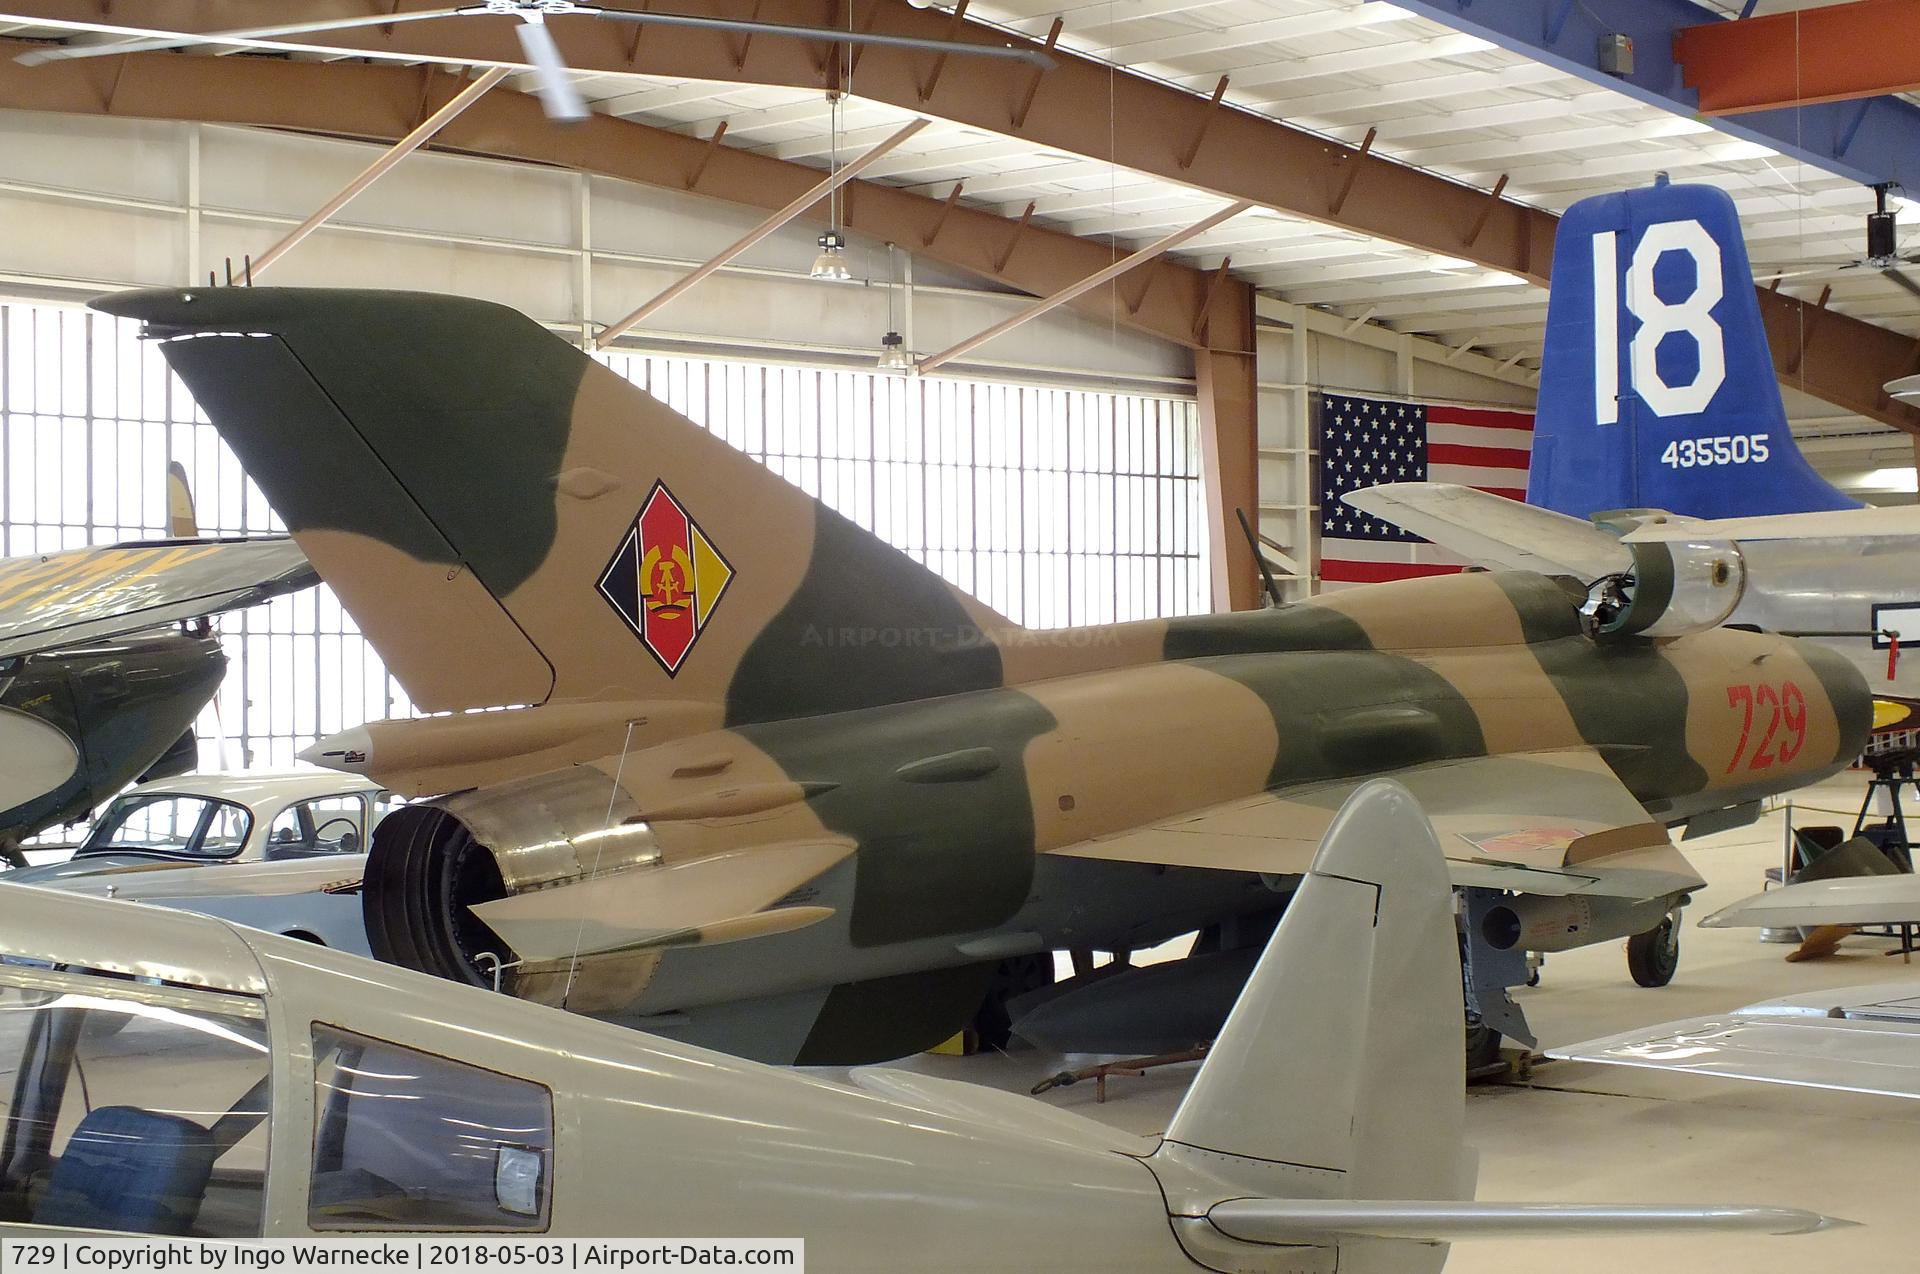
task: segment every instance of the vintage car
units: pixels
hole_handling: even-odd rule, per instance
[[[332,771],[316,769],[280,772],[193,773],[136,785],[109,803],[67,861],[17,869],[0,878],[15,883],[46,884],[77,876],[128,866],[232,864],[361,853],[367,848],[372,828],[399,800],[370,780]]]
[[[0,876],[0,883],[39,885],[100,897],[143,902],[209,914],[237,923],[362,955],[369,954],[359,894],[369,832],[398,799],[372,782],[353,776],[317,770],[280,773],[193,774],[139,785],[109,803],[73,856],[65,862],[16,869]]]

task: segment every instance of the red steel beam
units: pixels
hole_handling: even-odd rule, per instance
[[[1674,54],[1682,69],[1684,84],[1697,91],[1702,114],[1725,115],[1920,90],[1920,4],[1910,0],[1854,0],[1848,3],[1681,28],[1674,37]]]
[[[1252,354],[1219,350],[1196,351],[1196,381],[1211,574],[1210,592],[1214,609],[1247,610],[1260,605],[1261,588],[1253,548],[1239,532],[1234,510],[1242,510],[1257,523],[1258,506],[1257,400],[1258,396],[1256,359]],[[1234,330],[1220,335],[1253,343],[1252,316],[1243,321],[1236,314]]]

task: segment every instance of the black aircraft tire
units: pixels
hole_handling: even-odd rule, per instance
[[[1662,922],[1644,933],[1631,937],[1626,944],[1628,969],[1635,983],[1644,988],[1657,988],[1669,985],[1679,964],[1680,950],[1679,922],[1677,916],[1669,914]]]
[[[1465,1027],[1465,1069],[1469,1076],[1499,1062],[1503,1037],[1499,1032],[1482,1022],[1469,1018]]]

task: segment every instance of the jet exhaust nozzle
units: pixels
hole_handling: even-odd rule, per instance
[[[389,813],[374,831],[362,892],[362,904],[371,952],[384,961],[473,985],[500,988],[524,996],[541,997],[511,948],[473,910],[476,906],[519,894],[659,860],[659,848],[650,827],[604,773],[583,766],[415,803]]]

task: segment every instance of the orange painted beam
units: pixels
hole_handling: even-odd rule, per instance
[[[1674,57],[1681,65],[1685,86],[1697,90],[1702,114],[1721,115],[1853,99],[1920,89],[1920,0],[1855,0],[1849,3],[1682,28],[1675,34]]]

